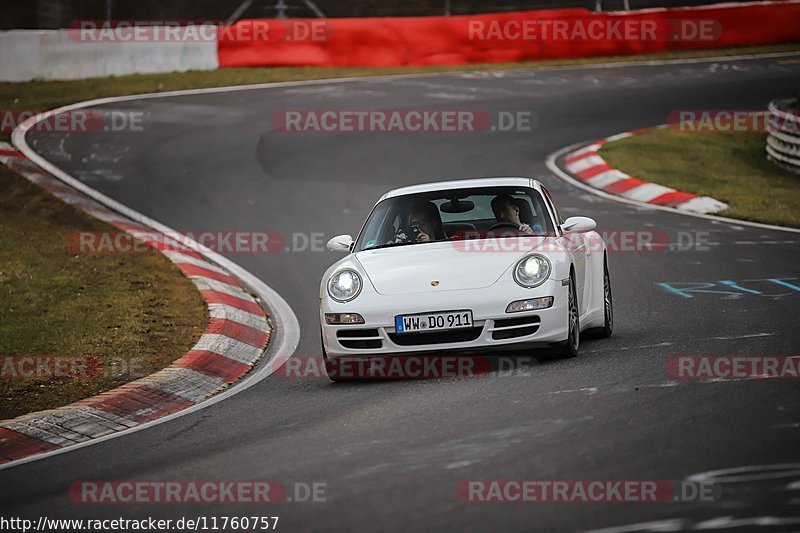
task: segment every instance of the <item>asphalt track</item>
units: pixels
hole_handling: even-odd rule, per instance
[[[617,203],[574,188],[546,173],[545,156],[567,145],[665,121],[677,109],[763,109],[771,98],[796,92],[800,63],[795,57],[684,64],[578,68],[396,78],[136,100],[106,107],[147,112],[147,131],[63,136],[33,132],[28,140],[45,158],[98,190],[167,225],[187,231],[214,230],[275,231],[290,241],[292,235],[356,233],[375,200],[389,188],[424,181],[494,175],[532,175],[542,178],[565,213],[592,216],[602,229],[664,232],[672,242],[691,234],[711,244],[686,250],[612,252],[610,260],[615,293],[616,331],[610,340],[586,340],[577,359],[532,365],[523,372],[498,372],[482,379],[409,381],[335,385],[323,377],[295,379],[275,375],[221,403],[147,430],[0,472],[2,516],[92,518],[279,515],[282,530],[432,530],[577,531],[651,522],[622,531],[710,529],[789,531],[800,529],[800,491],[790,485],[800,479],[800,390],[796,380],[675,381],[665,372],[666,361],[676,355],[794,355],[800,343],[797,321],[800,291],[771,282],[745,280],[800,277],[797,235],[711,221]],[[458,481],[471,479],[599,480],[608,479],[680,479],[712,470],[746,467],[747,472],[782,464],[774,474],[728,478],[719,501],[710,503],[608,504],[466,503],[455,497]],[[287,483],[326,483],[326,503],[285,503],[267,508],[244,505],[89,505],[72,503],[66,491],[75,480],[197,480],[274,479]],[[272,131],[275,112],[298,109],[448,109],[533,112],[537,118],[531,131],[460,133],[284,133]],[[277,290],[293,308],[303,330],[298,355],[318,355],[317,290],[320,274],[339,256],[325,251],[283,252],[266,254],[226,254]],[[730,279],[755,292],[729,290],[740,294],[695,293],[691,299],[667,291],[658,282],[710,282]]]

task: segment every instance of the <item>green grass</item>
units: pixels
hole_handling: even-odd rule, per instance
[[[601,156],[612,166],[640,179],[700,195],[712,197],[728,204],[729,208],[717,214],[738,219],[800,228],[800,175],[795,174],[767,160],[765,152],[766,134],[749,132],[728,133],[724,132],[682,132],[669,129],[660,129],[607,144],[600,151]]]
[[[191,348],[204,330],[208,320],[205,304],[192,283],[160,253],[108,254],[70,253],[67,244],[72,230],[102,231],[114,229],[56,198],[5,167],[0,166],[0,364],[9,356],[48,356],[95,357],[103,361],[106,372],[94,379],[0,379],[0,420],[28,412],[61,406],[104,391],[167,366]]]

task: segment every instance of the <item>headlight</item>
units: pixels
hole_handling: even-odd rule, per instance
[[[534,254],[525,257],[518,262],[514,269],[514,279],[520,285],[526,288],[532,288],[542,284],[548,277],[551,270],[551,266],[549,260],[542,255]]]
[[[362,282],[361,278],[357,272],[353,270],[346,269],[335,273],[330,279],[328,283],[328,293],[331,298],[339,302],[344,302],[352,300],[359,294],[362,287]]]

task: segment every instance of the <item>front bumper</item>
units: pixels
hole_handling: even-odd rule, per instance
[[[422,294],[384,295],[373,292],[363,292],[353,301],[343,304],[326,297],[321,301],[320,316],[323,343],[327,356],[332,358],[345,356],[448,352],[470,354],[499,349],[515,349],[521,347],[546,347],[566,340],[568,335],[567,319],[568,289],[560,280],[549,280],[535,289],[525,289],[513,282],[500,282],[483,289],[442,291],[433,290]],[[394,316],[439,311],[467,310],[473,313],[474,331],[451,330],[452,335],[429,332],[397,335],[394,326]],[[514,301],[553,295],[553,305],[546,309],[515,313],[505,313],[508,304]],[[366,323],[354,325],[327,325],[324,319],[324,313],[360,313],[364,318]],[[525,324],[508,326],[508,319],[519,319]],[[504,339],[508,335],[519,335]]]

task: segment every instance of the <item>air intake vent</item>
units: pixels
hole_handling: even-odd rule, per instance
[[[537,332],[540,326],[540,316],[534,315],[532,316],[518,317],[507,319],[495,320],[493,328],[491,330],[493,340],[502,340],[526,336]]]
[[[339,344],[345,348],[352,349],[380,349],[383,345],[378,329],[343,329],[336,332]]]

